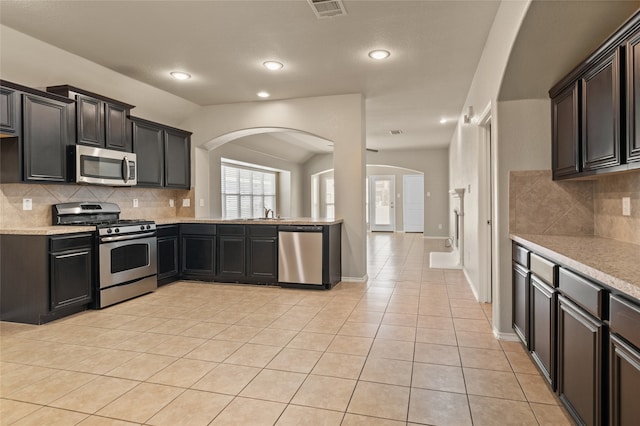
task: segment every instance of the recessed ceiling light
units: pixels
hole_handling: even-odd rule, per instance
[[[176,79],[181,80],[186,80],[191,78],[191,75],[187,73],[183,72],[171,72],[170,75]]]
[[[265,91],[261,91],[257,93],[257,97],[258,96],[262,98],[267,98],[271,95],[267,92]]]
[[[390,52],[386,50],[373,50],[368,53],[368,56],[373,59],[380,60],[388,58],[390,56]]]
[[[439,122],[441,123],[439,124],[444,124],[448,121],[447,120],[446,118],[441,118]]]
[[[274,71],[279,70],[283,68],[283,64],[279,62],[275,61],[265,61],[263,64],[264,67],[270,70]]]

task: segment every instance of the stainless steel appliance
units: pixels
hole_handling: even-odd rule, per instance
[[[82,183],[115,186],[132,186],[137,184],[137,158],[135,153],[104,149],[81,145],[73,145],[69,147],[72,159],[69,163],[76,169],[69,175],[74,176],[77,183]]]
[[[55,225],[96,225],[97,263],[96,290],[96,300],[93,307],[102,308],[152,291],[157,288],[157,247],[156,226],[154,222],[143,220],[119,220],[120,209],[116,204],[102,202],[58,203],[53,206],[53,220]]]
[[[278,282],[285,283],[302,284],[323,286],[323,226],[307,226],[279,226],[278,235]]]

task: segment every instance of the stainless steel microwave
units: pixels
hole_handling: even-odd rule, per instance
[[[137,184],[137,171],[136,154],[134,153],[98,148],[81,145],[75,145],[70,147],[72,154],[73,163],[75,167],[75,178],[77,183],[81,183],[114,186],[133,186]]]

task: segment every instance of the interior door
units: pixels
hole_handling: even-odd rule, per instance
[[[395,176],[391,175],[373,175],[369,177],[370,187],[370,201],[369,205],[370,211],[370,227],[371,231],[382,231],[391,232],[395,231]]]
[[[403,175],[403,204],[404,232],[424,232],[424,175]]]

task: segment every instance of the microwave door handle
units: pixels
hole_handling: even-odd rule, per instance
[[[126,184],[129,180],[130,179],[129,166],[128,158],[125,156],[122,161],[122,172],[124,181]]]

